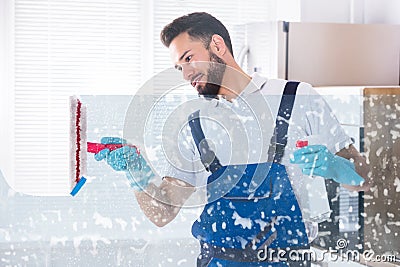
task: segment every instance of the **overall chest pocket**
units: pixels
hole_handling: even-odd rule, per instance
[[[208,178],[207,191],[209,200],[215,200],[222,197],[228,199],[242,201],[254,201],[258,199],[262,199],[271,198],[275,192],[273,192],[273,184],[277,177],[279,177],[280,169],[285,166],[275,163],[266,162],[264,163],[253,164],[233,165],[224,166],[215,172]]]

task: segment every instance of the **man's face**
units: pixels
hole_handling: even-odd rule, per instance
[[[175,68],[182,71],[184,79],[190,82],[193,87],[198,91],[199,95],[210,96],[214,96],[218,95],[225,70],[226,64],[223,60],[209,50],[205,48],[203,43],[201,41],[192,39],[187,33],[182,33],[175,38],[171,43],[169,47],[172,60],[175,64]]]

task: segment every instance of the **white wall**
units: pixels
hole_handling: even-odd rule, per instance
[[[276,12],[277,20],[280,21],[284,21],[299,22],[300,20],[301,0],[277,0],[276,3],[277,10]]]
[[[337,0],[333,1],[329,0],[301,0],[301,22],[327,22],[350,23],[350,9],[349,0]]]
[[[346,23],[357,23],[380,24],[400,24],[400,1],[396,0],[337,0],[333,1],[329,0],[301,0],[301,22],[323,22]]]
[[[2,100],[4,99],[3,95],[5,88],[4,83],[5,85],[5,64],[6,66],[5,58],[6,52],[4,48],[5,40],[6,42],[5,35],[6,24],[5,21],[5,1],[0,1],[0,91],[1,95],[0,100],[0,105],[3,105]],[[3,115],[1,112],[0,114],[0,119]]]
[[[3,86],[5,77],[5,49],[3,49],[4,44],[6,40],[5,38],[6,22],[6,16],[5,11],[6,1],[2,0],[1,2],[0,0],[0,92],[3,92],[4,88]]]
[[[374,23],[395,24],[400,24],[400,0],[365,0],[364,17],[365,23]]]
[[[10,76],[9,78],[10,69],[6,67],[13,66],[10,64],[9,47],[9,38],[7,38],[11,32],[8,30],[9,20],[9,16],[7,16],[7,12],[9,9],[10,4],[8,0],[0,0],[0,122],[5,122],[7,117],[10,116],[11,110],[7,102],[8,96],[11,92],[8,88],[10,84]],[[9,125],[2,124],[0,128],[0,140],[7,140],[9,133]],[[5,143],[3,148],[2,146],[3,151],[10,151],[10,143]],[[0,156],[0,161],[3,161],[5,157],[10,156],[6,153],[2,153]]]

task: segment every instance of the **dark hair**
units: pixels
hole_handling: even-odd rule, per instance
[[[220,35],[223,39],[231,54],[233,55],[233,51],[230,37],[229,33],[224,25],[217,19],[211,15],[205,12],[197,12],[179,17],[174,20],[169,24],[165,26],[160,35],[162,43],[168,48],[175,37],[176,38],[179,34],[186,32],[192,37],[198,39],[203,42],[204,46],[208,48],[211,41],[212,35],[216,34]]]

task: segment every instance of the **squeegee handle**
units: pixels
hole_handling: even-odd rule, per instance
[[[136,148],[139,155],[139,151],[136,146],[128,144],[103,144],[97,143],[87,142],[87,152],[92,153],[97,153],[106,148],[110,150],[111,151],[118,149],[124,146],[128,146]]]

